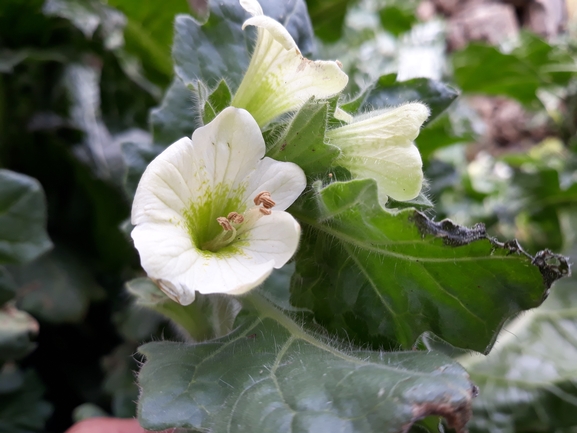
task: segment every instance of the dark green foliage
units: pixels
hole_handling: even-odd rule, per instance
[[[266,432],[270,431],[321,432],[348,431],[372,433],[386,424],[388,431],[397,431],[421,417],[434,413],[451,414],[450,423],[459,430],[468,417],[473,388],[464,371],[448,358],[436,353],[412,352],[385,353],[338,349],[323,338],[306,332],[294,321],[256,293],[249,298],[259,315],[243,316],[234,332],[221,339],[197,345],[167,342],[148,343],[139,349],[148,359],[139,376],[139,383],[143,390],[139,405],[139,419],[144,426],[155,430],[176,426],[198,430],[209,428],[215,432]]]
[[[538,306],[544,299],[551,282],[540,275],[546,271],[531,263],[531,258],[517,251],[515,245],[499,245],[490,239],[481,225],[468,230],[446,221],[439,225],[430,221],[423,215],[409,210],[390,215],[378,205],[375,182],[370,180],[358,180],[345,183],[334,183],[309,195],[293,207],[293,214],[310,227],[305,232],[297,258],[296,272],[292,280],[291,299],[294,305],[314,311],[317,320],[332,331],[357,341],[377,346],[411,348],[423,332],[430,331],[454,345],[486,353],[490,350],[504,321],[522,310]]]

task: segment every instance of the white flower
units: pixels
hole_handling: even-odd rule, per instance
[[[348,77],[341,69],[337,62],[329,61],[312,61],[303,57],[294,40],[284,26],[272,18],[265,16],[257,0],[240,0],[240,5],[253,16],[243,23],[243,29],[247,26],[256,26],[258,30],[258,39],[248,69],[230,105],[248,110],[256,120],[259,125],[263,126],[281,114],[296,110],[312,97],[323,99],[339,93],[347,85]]]
[[[353,120],[350,124],[327,131],[326,136],[330,143],[340,148],[341,154],[334,163],[346,168],[357,178],[371,178],[376,180],[378,186],[379,200],[382,205],[386,203],[389,196],[398,201],[406,201],[417,197],[422,188],[423,176],[421,155],[413,142],[418,135],[420,128],[431,112],[422,103],[408,103],[397,108],[373,113],[368,117],[362,116]],[[341,116],[344,120],[347,116]]]
[[[137,189],[132,209],[132,222],[135,226],[132,236],[144,269],[169,297],[184,305],[190,304],[195,298],[195,292],[241,294],[262,283],[273,269],[282,267],[293,255],[299,243],[300,227],[293,217],[285,211],[302,192],[306,184],[305,175],[298,165],[287,162],[279,162],[265,157],[265,144],[258,125],[249,113],[244,110],[230,107],[224,110],[210,123],[194,132],[191,139],[185,137],[170,146],[151,162],[144,173]]]

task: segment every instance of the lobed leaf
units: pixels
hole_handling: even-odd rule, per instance
[[[306,332],[291,318],[274,307],[262,296],[253,293],[248,297],[257,313],[244,315],[235,331],[223,338],[200,344],[187,344],[172,342],[156,342],[144,344],[139,350],[147,359],[139,375],[139,384],[142,391],[138,409],[139,421],[144,428],[158,430],[173,427],[181,427],[217,433],[248,432],[254,433],[283,432],[354,432],[358,433],[380,431],[405,432],[412,423],[431,414],[443,415],[456,431],[463,431],[469,416],[469,409],[475,390],[463,369],[449,358],[434,352],[399,352],[391,353],[356,350],[342,351],[328,345],[324,339]]]
[[[376,183],[372,179],[333,183],[322,189],[318,187],[290,208],[291,213],[305,226],[291,288],[291,301],[293,305],[314,311],[316,320],[338,335],[375,346],[410,348],[422,333],[430,331],[453,345],[486,353],[490,350],[505,320],[521,311],[539,306],[544,299],[552,282],[569,272],[565,258],[541,251],[534,260],[521,250],[516,242],[501,244],[488,237],[482,224],[469,229],[458,226],[447,220],[435,223],[413,209],[390,213],[378,205]],[[552,259],[559,264],[549,264]]]

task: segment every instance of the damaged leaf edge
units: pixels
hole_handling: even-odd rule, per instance
[[[447,246],[456,247],[464,246],[479,240],[488,240],[494,249],[498,248],[507,250],[509,254],[523,255],[531,260],[532,265],[537,266],[542,276],[546,290],[543,297],[543,301],[547,298],[551,285],[557,280],[571,275],[570,265],[568,261],[568,257],[554,253],[547,249],[538,252],[533,256],[525,251],[516,239],[504,242],[488,235],[484,223],[478,223],[470,228],[458,225],[449,219],[444,219],[438,223],[431,220],[424,214],[416,210],[408,219],[415,224],[423,236],[430,235],[443,239],[443,243]]]

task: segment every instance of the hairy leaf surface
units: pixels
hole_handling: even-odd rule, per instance
[[[348,182],[335,183],[311,193],[292,207],[291,211],[305,226],[291,288],[291,300],[294,305],[314,311],[316,319],[330,330],[344,337],[378,346],[410,348],[424,331],[430,331],[456,346],[483,352],[489,352],[504,321],[520,311],[538,306],[544,299],[552,282],[569,272],[565,259],[544,253],[533,261],[516,243],[501,244],[488,237],[482,224],[469,229],[458,226],[449,221],[433,222],[420,213],[409,209],[394,214],[386,211],[378,205],[376,185],[373,180],[357,180]],[[562,261],[559,266],[547,264],[550,259]]]
[[[272,432],[346,432],[367,433],[376,431],[401,432],[417,420],[431,414],[443,415],[457,431],[462,431],[469,416],[469,407],[475,391],[465,371],[449,358],[434,352],[398,352],[392,353],[355,350],[339,351],[322,339],[306,332],[291,319],[258,294],[251,294],[250,299],[258,315],[249,314],[242,317],[237,329],[224,338],[194,345],[172,342],[155,342],[144,345],[138,350],[148,358],[139,375],[139,381],[142,391],[138,409],[139,420],[145,428],[157,430],[177,426],[199,430],[210,429],[212,433],[229,432],[267,433]]]

